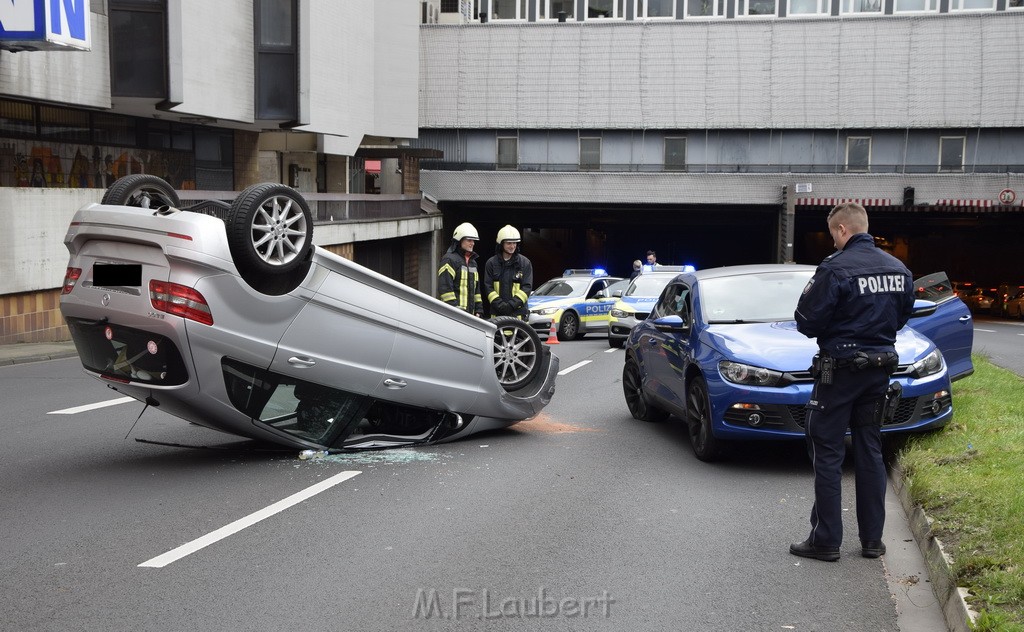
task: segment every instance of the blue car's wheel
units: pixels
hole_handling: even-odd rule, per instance
[[[622,380],[624,395],[627,406],[632,416],[639,420],[650,422],[662,422],[669,416],[667,412],[647,402],[642,386],[642,381],[638,364],[634,358],[630,357],[625,361]]]
[[[718,460],[721,456],[721,442],[713,435],[712,426],[711,410],[706,380],[701,376],[695,376],[689,383],[687,398],[687,406],[689,431],[692,448],[697,458],[702,461],[708,462]]]

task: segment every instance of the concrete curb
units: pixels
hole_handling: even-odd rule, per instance
[[[945,551],[941,541],[932,533],[931,520],[920,506],[914,504],[909,494],[909,484],[901,467],[895,463],[891,467],[890,479],[903,507],[907,514],[911,530],[927,565],[934,592],[939,602],[949,632],[970,632],[978,614],[969,607],[964,598],[970,593],[967,589],[956,586],[952,571],[952,559]]]
[[[0,345],[0,366],[5,366],[73,357],[77,356],[77,351],[72,343],[18,343],[11,345]]]

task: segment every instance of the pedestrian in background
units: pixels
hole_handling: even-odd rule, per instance
[[[646,254],[646,262],[643,266],[643,270],[651,271],[655,269],[659,264],[657,263],[656,252],[652,250],[648,250]]]
[[[484,285],[491,316],[513,316],[525,320],[528,315],[527,301],[533,287],[533,275],[532,264],[528,258],[520,252],[521,235],[517,229],[510,225],[505,225],[497,234],[495,255],[488,259],[485,265]]]
[[[810,517],[811,533],[805,541],[789,546],[793,555],[827,561],[839,560],[842,540],[841,480],[847,428],[851,431],[855,470],[856,511],[862,556],[875,559],[886,552],[882,537],[885,515],[886,471],[881,452],[881,429],[883,408],[890,377],[897,367],[896,334],[910,318],[914,302],[912,276],[902,262],[876,247],[868,229],[868,217],[863,205],[847,202],[833,207],[826,221],[837,251],[825,259],[818,267],[799,298],[795,314],[798,331],[817,340],[819,351],[811,367],[815,382],[807,407],[805,430],[810,447],[814,474],[814,502]]]
[[[642,268],[642,261],[638,259],[633,261],[633,269],[629,277],[630,282],[631,281],[641,274]]]
[[[471,223],[462,223],[454,230],[452,243],[441,259],[438,274],[438,288],[439,298],[446,303],[474,315],[483,317],[483,303],[480,292],[479,273],[477,264],[478,256],[474,251],[475,242],[479,240],[478,232]]]

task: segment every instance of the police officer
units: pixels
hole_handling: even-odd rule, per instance
[[[527,299],[532,291],[533,281],[532,262],[520,252],[521,235],[517,229],[510,225],[506,225],[498,231],[495,255],[488,259],[485,265],[484,287],[492,316],[513,316],[524,320],[528,317]]]
[[[479,288],[478,255],[473,251],[475,244],[479,239],[478,232],[471,223],[463,223],[455,228],[451,245],[441,259],[438,274],[438,291],[440,300],[448,304],[480,317],[483,317],[483,303]]]
[[[808,405],[805,428],[812,457],[815,497],[810,517],[811,533],[805,541],[789,546],[793,555],[827,561],[838,561],[843,532],[841,509],[841,479],[847,427],[851,429],[855,468],[856,512],[863,557],[876,558],[885,553],[882,535],[885,513],[886,472],[881,453],[881,417],[889,379],[898,362],[895,347],[896,332],[905,325],[913,309],[914,298],[911,273],[899,260],[876,247],[868,229],[868,217],[863,205],[845,202],[834,207],[828,215],[828,228],[837,250],[820,264],[797,303],[795,318],[799,332],[817,339],[819,350],[811,370],[816,379]]]

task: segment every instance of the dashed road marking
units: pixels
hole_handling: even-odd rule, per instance
[[[161,568],[261,521],[361,473],[360,471],[344,471],[251,514],[192,541],[151,559],[138,565],[140,567]]]
[[[592,362],[591,360],[584,360],[564,369],[559,371],[557,375],[561,376],[569,373],[588,364]]]
[[[46,413],[52,415],[57,414],[70,415],[106,407],[138,401],[130,397],[124,397],[111,400],[54,411]]]

